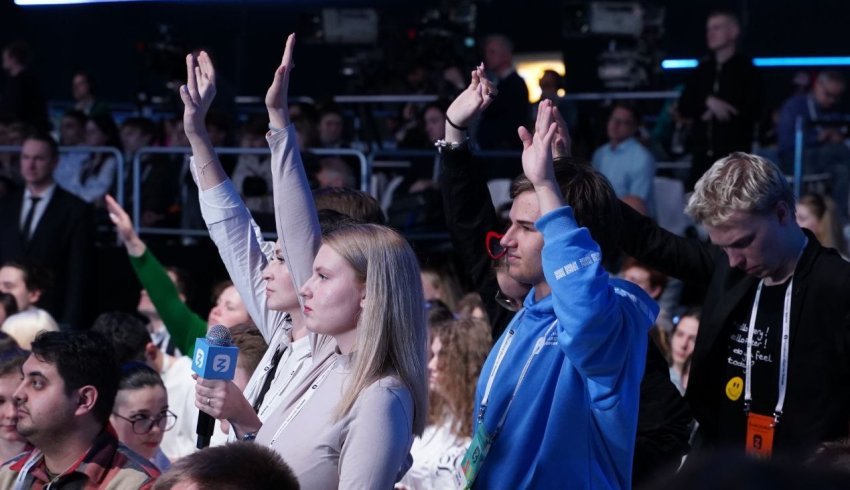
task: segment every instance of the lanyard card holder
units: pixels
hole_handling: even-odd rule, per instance
[[[484,423],[479,423],[475,434],[461,462],[460,467],[456,468],[455,475],[455,481],[457,488],[467,490],[471,488],[489,451],[492,440],[484,428]]]

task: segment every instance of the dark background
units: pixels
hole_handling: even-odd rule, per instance
[[[388,53],[405,49],[410,29],[416,27],[425,11],[446,6],[440,2],[416,0],[392,1],[202,1],[148,2],[37,7],[20,7],[7,0],[0,7],[0,45],[15,39],[25,39],[34,49],[36,71],[41,74],[46,94],[50,100],[69,99],[70,76],[77,67],[89,70],[99,82],[100,94],[111,101],[131,101],[140,87],[162,94],[162,78],[146,65],[151,44],[161,39],[158,25],[169,24],[175,45],[182,51],[201,47],[209,50],[217,63],[222,94],[261,95],[281,52],[286,33],[310,31],[310,19],[324,7],[376,7],[381,27],[380,48]],[[743,47],[754,56],[847,55],[847,20],[850,16],[850,2],[814,0],[745,0],[720,2],[705,0],[655,0],[648,3],[666,8],[665,32],[660,45],[666,57],[698,57],[704,54],[704,25],[707,12],[721,6],[741,13],[746,26]],[[499,31],[514,39],[517,52],[562,50],[568,60],[576,60],[576,66],[605,40],[562,39],[561,30],[565,9],[563,1],[527,0],[523,1],[494,0],[479,2],[475,37]],[[301,36],[297,53],[298,69],[290,93],[321,97],[345,92],[346,82],[339,72],[342,58],[364,47],[317,44]],[[773,98],[784,97],[793,69],[764,70]],[[659,81],[659,88],[673,86],[681,79],[683,72],[666,72]],[[598,89],[579,74],[572,73],[577,90]]]

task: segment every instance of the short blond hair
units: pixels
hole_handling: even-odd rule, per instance
[[[734,212],[743,212],[757,214],[767,213],[780,202],[785,202],[792,211],[795,209],[795,200],[790,186],[781,170],[773,163],[759,156],[741,152],[735,152],[715,162],[707,172],[697,181],[694,192],[690,198],[685,211],[698,222],[711,226],[716,226],[728,221]]]

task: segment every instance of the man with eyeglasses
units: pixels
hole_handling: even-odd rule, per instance
[[[0,466],[0,488],[50,488],[54,489],[99,488],[149,489],[160,472],[150,463],[120,444],[108,422],[119,382],[119,371],[109,343],[99,334],[92,332],[43,332],[32,344],[32,352],[21,368],[22,380],[14,395],[17,408],[17,431],[35,447]]]
[[[838,123],[847,117],[836,109],[845,89],[845,79],[839,72],[827,70],[819,74],[809,92],[793,96],[784,103],[780,111],[777,134],[782,170],[787,174],[793,174],[796,130],[796,120],[801,117],[804,123],[803,132],[803,173],[831,173],[832,196],[842,217],[848,218],[848,190],[850,183],[850,150],[845,143],[847,126]],[[820,124],[811,124],[815,120]],[[824,123],[834,122],[834,125]]]

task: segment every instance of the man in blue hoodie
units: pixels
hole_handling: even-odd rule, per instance
[[[640,383],[646,359],[647,335],[659,308],[638,286],[610,277],[602,266],[602,256],[615,249],[620,219],[618,202],[608,182],[588,166],[571,164],[553,166],[551,145],[557,132],[550,103],[542,103],[539,111],[535,135],[519,129],[524,148],[522,159],[524,173],[512,185],[511,225],[503,239],[511,278],[533,286],[521,310],[494,347],[483,368],[477,389],[474,438],[458,473],[458,483],[479,488],[550,488],[568,485],[577,488],[629,488],[637,419]],[[497,94],[479,71],[472,73],[478,92],[475,97],[460,98],[448,111],[447,148],[464,144],[462,127]]]

